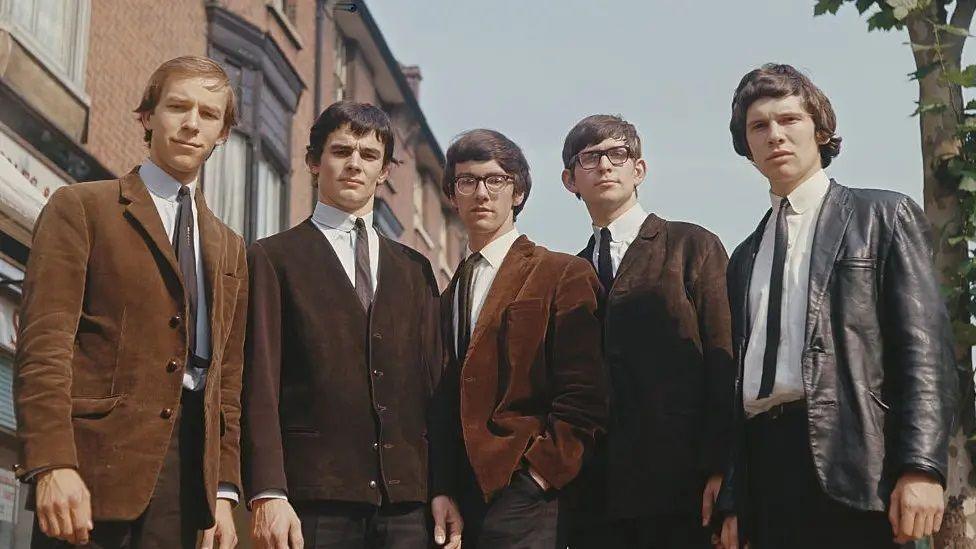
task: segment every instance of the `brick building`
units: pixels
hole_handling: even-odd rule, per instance
[[[377,196],[375,220],[379,231],[427,254],[442,285],[446,285],[465,247],[462,226],[438,188],[445,158],[417,102],[422,77],[419,67],[399,65],[363,0],[125,0],[0,0],[0,547],[28,547],[32,515],[22,510],[26,490],[19,488],[11,472],[16,459],[15,422],[11,398],[11,367],[20,279],[30,250],[30,230],[47,197],[56,187],[74,182],[117,177],[139,163],[146,155],[141,128],[132,113],[151,72],[166,59],[187,54],[210,55],[225,67],[237,90],[242,119],[226,144],[217,149],[205,167],[202,184],[211,208],[249,241],[282,230],[307,218],[315,202],[312,179],[303,161],[308,132],[317,114],[336,99],[366,100],[384,108],[394,121],[397,165]]]

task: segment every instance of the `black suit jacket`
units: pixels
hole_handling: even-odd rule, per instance
[[[725,280],[727,255],[718,237],[695,224],[667,221],[653,214],[646,218],[637,237],[625,253],[603,307],[604,349],[611,380],[611,422],[607,436],[583,479],[581,505],[596,508],[605,497],[607,514],[613,518],[680,513],[700,513],[702,493],[707,476],[724,473],[728,463],[734,369],[731,353],[731,327]],[[579,255],[592,264],[594,242],[593,238]]]
[[[802,376],[806,399],[810,445],[817,475],[827,495],[855,509],[884,511],[896,478],[908,468],[926,471],[945,481],[947,465],[947,448],[957,400],[957,381],[947,315],[933,267],[929,228],[922,210],[909,198],[895,192],[847,188],[832,181],[822,206],[812,246]],[[727,512],[749,513],[743,496],[749,471],[742,435],[744,418],[742,388],[743,359],[749,336],[748,300],[750,277],[768,214],[758,228],[734,251],[728,269],[728,283],[733,322],[733,343],[739,371],[735,412],[738,427],[735,459],[720,495],[719,507]]]
[[[384,491],[391,502],[427,500],[428,469],[427,415],[430,396],[441,372],[437,286],[428,261],[416,251],[381,237],[377,286],[370,313],[366,313],[329,241],[309,219],[298,226],[252,244],[248,252],[251,292],[245,353],[243,433],[244,485],[249,498],[266,489],[284,489],[293,501],[335,500],[381,504]]]

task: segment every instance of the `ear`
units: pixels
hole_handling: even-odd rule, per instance
[[[454,207],[455,211],[459,213],[459,207],[457,203],[456,196],[457,195],[453,195],[449,197],[449,201],[452,205]]]
[[[565,188],[569,191],[574,194],[579,194],[578,188],[576,184],[574,178],[572,169],[564,169],[561,174],[563,184]]]
[[[225,143],[229,137],[230,127],[225,125],[216,141],[215,145],[221,145]]]
[[[139,115],[139,120],[143,126],[144,130],[149,130],[148,124],[149,124],[151,113],[149,112],[140,112]]]
[[[389,177],[393,164],[391,161],[382,168],[377,180],[377,185],[380,185],[386,182]]]
[[[518,193],[513,196],[513,206],[516,207],[521,206],[523,202],[525,197],[524,193]]]
[[[647,164],[644,158],[640,158],[634,161],[635,179],[635,188],[640,186],[640,185],[644,180],[646,176],[647,172]]]
[[[312,175],[318,175],[320,170],[320,164],[306,159],[306,165]]]

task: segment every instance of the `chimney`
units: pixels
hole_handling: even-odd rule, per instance
[[[420,67],[417,65],[401,65],[400,66],[401,71],[406,78],[409,86],[415,97],[419,102],[419,89],[422,78]]]

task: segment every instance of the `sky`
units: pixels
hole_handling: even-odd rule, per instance
[[[906,31],[868,32],[866,21],[848,4],[835,15],[813,17],[813,0],[761,0],[709,1],[661,0],[600,2],[577,0],[492,1],[456,0],[368,0],[368,6],[399,62],[420,65],[423,77],[418,100],[443,150],[459,132],[478,127],[498,129],[523,147],[532,171],[533,187],[516,226],[538,243],[555,250],[576,253],[593,233],[585,207],[561,185],[561,149],[566,133],[584,116],[599,113],[619,114],[638,127],[649,172],[638,193],[642,207],[667,219],[695,222],[718,234],[730,252],[757,224],[769,206],[768,183],[747,160],[734,154],[728,127],[732,94],[743,74],[768,61],[789,63],[804,71],[829,96],[837,114],[843,150],[826,172],[847,186],[897,190],[921,201],[922,173],[918,119],[910,117],[919,91],[906,75],[915,69]]]

